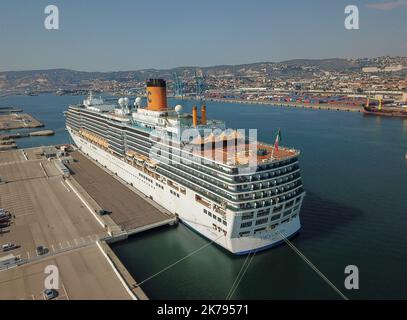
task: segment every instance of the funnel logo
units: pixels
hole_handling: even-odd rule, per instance
[[[149,97],[152,95],[151,91],[148,91],[147,94],[147,99],[150,104],[152,101],[153,100]]]

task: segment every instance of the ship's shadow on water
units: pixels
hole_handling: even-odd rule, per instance
[[[301,211],[300,216],[302,227],[300,230],[300,237],[302,240],[306,240],[321,236],[345,225],[351,224],[353,220],[358,219],[365,213],[362,210],[323,198],[316,194],[308,191],[305,197]]]

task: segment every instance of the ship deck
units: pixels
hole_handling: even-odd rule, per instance
[[[195,155],[203,157],[210,160],[215,160],[230,165],[245,165],[252,161],[255,161],[259,164],[270,161],[274,161],[283,160],[299,154],[297,150],[281,147],[279,147],[277,151],[273,146],[262,143],[256,144],[245,144],[244,146],[240,146],[236,148],[232,147],[223,147],[223,146],[206,150],[198,151],[194,151]],[[256,151],[264,149],[265,153],[261,155]]]

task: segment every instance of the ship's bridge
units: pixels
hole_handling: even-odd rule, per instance
[[[180,113],[180,110],[170,108],[159,110],[161,111],[150,110],[146,108],[138,108],[132,113],[131,117],[133,121],[142,123],[153,127],[157,129],[163,129],[174,134],[181,136],[184,130],[195,129],[202,134],[206,130],[225,130],[225,122],[218,120],[209,120],[204,123],[199,123],[194,125],[193,115],[186,113]]]
[[[115,106],[112,104],[106,104],[102,98],[100,97],[98,98],[94,97],[92,92],[90,92],[88,97],[87,98],[83,100],[83,106],[90,110],[100,112],[110,112],[114,110]]]

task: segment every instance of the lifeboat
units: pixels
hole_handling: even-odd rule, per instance
[[[127,151],[126,154],[126,156],[130,157],[128,158],[133,158],[134,157],[134,153],[131,151]]]
[[[138,162],[143,163],[145,160],[144,156],[143,156],[139,154],[136,153],[135,152],[134,157],[137,161]]]
[[[146,160],[145,164],[152,169],[156,168],[157,164],[158,164],[157,162],[150,159],[148,160]]]

